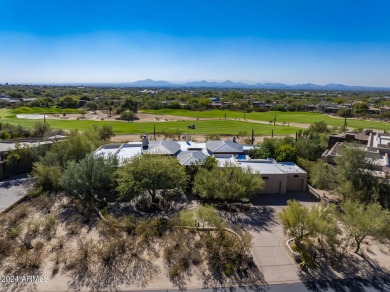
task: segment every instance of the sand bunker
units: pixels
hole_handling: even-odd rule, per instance
[[[18,118],[23,119],[44,119],[44,115],[38,114],[19,114],[15,116]]]

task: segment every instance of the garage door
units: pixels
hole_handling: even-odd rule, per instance
[[[280,188],[281,182],[277,181],[278,182],[272,181],[265,181],[265,187],[262,193],[273,194],[279,194],[280,192]]]
[[[293,191],[302,190],[303,188],[303,179],[288,179],[287,184],[287,191]]]

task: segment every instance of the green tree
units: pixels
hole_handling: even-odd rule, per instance
[[[297,150],[294,146],[290,145],[280,145],[275,151],[275,158],[277,161],[290,162],[296,162],[297,156]]]
[[[364,102],[360,102],[353,105],[353,112],[355,115],[359,115],[366,114],[368,112],[369,108],[368,104]]]
[[[138,102],[131,97],[127,97],[122,101],[121,106],[121,108],[125,110],[126,109],[134,113],[137,113],[138,109]]]
[[[33,136],[38,137],[43,137],[50,129],[50,125],[47,123],[41,121],[37,121],[33,126]]]
[[[87,113],[88,112],[84,109],[80,109],[79,113],[83,116],[81,117],[84,118]]]
[[[275,156],[276,145],[276,141],[275,139],[265,138],[261,144],[250,150],[250,157],[256,159],[263,159],[270,158]]]
[[[112,136],[113,138],[114,134],[112,126],[106,125],[105,125],[98,129],[99,133],[99,139],[104,141],[109,140]]]
[[[310,173],[312,183],[317,187],[334,190],[345,199],[355,199],[364,202],[381,201],[384,205],[388,204],[388,188],[381,179],[374,175],[374,165],[366,156],[366,152],[361,147],[354,145],[345,145],[340,150],[339,155],[335,159],[336,166],[332,166],[320,161],[315,164]]]
[[[296,142],[295,141],[295,146],[298,152],[298,156],[304,159],[308,159],[309,160],[314,161],[320,158],[322,154],[327,148],[327,140],[328,136],[325,134],[326,137],[321,138],[323,134],[313,133],[308,130],[298,130],[298,138]]]
[[[203,168],[199,170],[195,177],[193,191],[198,194],[201,198],[228,201],[237,201],[250,199],[254,192],[262,190],[264,187],[264,183],[261,177],[257,174],[253,174],[249,168],[234,167],[226,164],[225,167],[221,167],[213,168],[210,170]]]
[[[310,213],[308,208],[297,201],[293,200],[289,200],[287,207],[283,209],[279,214],[278,212],[278,218],[282,225],[285,233],[294,238],[295,243],[299,246],[302,241],[314,233],[313,226],[310,221]]]
[[[315,133],[321,134],[322,133],[326,133],[330,132],[330,128],[329,130],[327,123],[323,121],[318,121],[320,122],[315,122],[309,126],[309,131]]]
[[[128,121],[128,122],[135,119],[135,115],[134,112],[130,111],[123,111],[120,115],[120,119]]]
[[[389,212],[382,209],[379,203],[363,204],[356,201],[351,200],[347,200],[342,203],[341,208],[342,211],[339,215],[340,220],[344,225],[347,231],[349,236],[355,241],[356,248],[355,253],[359,252],[362,241],[368,236],[371,236],[375,238],[381,238],[384,227],[387,222],[389,222]]]
[[[89,110],[94,111],[96,111],[98,107],[97,103],[93,101],[88,101],[86,104],[86,106]]]
[[[60,98],[58,103],[61,108],[78,108],[79,104],[79,99],[78,97],[70,96],[65,96]]]
[[[34,181],[34,185],[44,191],[58,191],[60,188],[60,183],[59,183],[62,173],[62,168],[57,165],[50,165],[48,166],[38,161],[38,162],[34,163],[31,175]]]
[[[63,168],[65,167],[66,163],[73,160],[77,162],[85,158],[89,154],[105,142],[99,139],[98,128],[92,128],[86,132],[80,133],[76,131],[72,131],[68,137],[66,141],[60,141],[52,145],[49,152],[48,150],[45,155],[40,158],[40,162],[47,166],[53,166],[58,165]]]
[[[337,116],[342,117],[352,117],[352,110],[348,108],[340,108],[337,113]]]
[[[103,199],[110,191],[114,190],[115,186],[114,173],[118,167],[118,162],[115,156],[109,157],[107,160],[102,157],[95,157],[90,155],[79,162],[71,161],[67,164],[66,168],[60,180],[60,184],[67,194],[81,200],[85,204],[95,206],[95,204]]]
[[[132,158],[131,160],[124,164],[124,166],[118,169],[116,173],[116,178],[118,186],[117,189],[122,199],[131,200],[135,198],[144,198],[149,199],[152,203],[156,203],[161,197],[160,190],[184,189],[187,179],[184,167],[180,165],[176,158],[157,155],[144,155]]]

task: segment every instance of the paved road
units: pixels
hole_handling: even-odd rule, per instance
[[[0,213],[7,209],[25,196],[26,196],[30,181],[29,180],[26,175],[22,175],[11,179],[0,182]]]
[[[225,288],[203,289],[189,289],[186,291],[195,292],[206,292],[229,291],[240,292],[249,291],[266,292],[264,291],[277,292],[339,292],[343,291],[347,292],[376,292],[381,291],[385,292],[390,291],[390,283],[386,282],[384,283],[377,279],[364,279],[358,278],[356,279],[339,280],[329,281],[319,281],[304,283],[282,284],[274,284],[252,287],[229,287]],[[179,291],[177,290],[148,290],[142,292],[173,291]]]

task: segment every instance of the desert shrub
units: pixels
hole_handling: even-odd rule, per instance
[[[37,236],[40,232],[41,226],[41,222],[39,221],[29,221],[27,227],[27,233],[29,233],[34,236]]]
[[[23,247],[18,249],[15,253],[13,261],[16,269],[19,270],[29,270],[29,271],[37,269],[41,266],[42,262],[42,249],[39,245],[38,247],[30,250]]]
[[[220,136],[216,134],[208,134],[210,135],[206,135],[206,141],[219,140],[221,140]]]
[[[16,239],[19,235],[20,237],[20,235],[22,231],[22,229],[20,225],[18,225],[10,227],[6,234],[7,238],[12,239]]]
[[[10,216],[9,223],[10,225],[14,225],[18,224],[21,220],[27,217],[30,211],[30,209],[24,204],[22,204],[18,206],[12,211],[12,215]]]
[[[81,223],[77,221],[73,221],[68,224],[67,224],[65,228],[68,236],[70,236],[70,237],[78,235],[80,231],[81,225]]]
[[[63,249],[65,245],[66,241],[64,236],[60,236],[53,244],[52,242],[51,249],[53,252],[55,251],[59,252],[57,251],[63,250]]]
[[[227,276],[232,276],[235,272],[239,270],[241,266],[246,264],[245,260],[250,248],[250,235],[246,234],[241,235],[241,240],[236,236],[223,230],[218,230],[220,231],[206,233],[203,239],[208,261],[210,271],[214,274],[219,274]]]
[[[118,161],[115,157],[111,157],[107,160],[102,157],[95,157],[90,155],[79,162],[73,161],[69,162],[61,178],[60,184],[68,195],[76,198],[86,206],[93,206],[104,198],[111,191],[115,188],[115,183],[113,175],[118,165]]]
[[[97,225],[99,233],[105,237],[106,239],[110,238],[114,238],[118,236],[120,236],[120,224],[118,219],[114,217],[109,215],[105,215],[105,220],[100,220]]]
[[[106,268],[111,268],[120,266],[120,263],[127,251],[128,244],[128,240],[123,238],[118,237],[116,238],[112,238],[108,240],[103,241],[102,245],[101,245],[96,248],[96,252],[97,258],[102,266]]]
[[[23,249],[27,249],[28,250],[33,249],[32,241],[39,235],[41,227],[41,222],[39,221],[31,221],[27,223],[27,229],[23,236],[21,240],[21,244]]]
[[[0,238],[0,261],[5,258],[11,255],[14,249],[15,244],[13,240],[8,238]]]
[[[166,265],[168,269],[167,273],[170,280],[174,282],[178,282],[182,277],[186,275],[190,272],[193,265],[197,265],[203,261],[201,250],[202,244],[193,245],[196,240],[195,236],[195,232],[183,229],[177,229],[170,233],[166,236],[165,243],[163,251],[163,255]]]
[[[34,179],[35,186],[45,191],[57,191],[61,188],[59,182],[62,174],[62,170],[60,166],[56,165],[46,165],[40,162],[36,162],[33,166],[33,169],[31,174]]]
[[[55,216],[51,215],[49,215],[44,218],[42,223],[43,227],[43,231],[45,232],[49,239],[50,239],[55,235],[56,231],[57,220]]]
[[[93,242],[92,239],[83,241],[82,239],[78,239],[77,244],[77,248],[73,257],[66,266],[67,271],[68,270],[73,270],[78,271],[83,273],[89,270],[94,264],[94,256],[96,252],[96,246]]]
[[[51,215],[49,215],[45,217],[43,221],[43,226],[44,230],[49,231],[51,231],[56,225],[57,220],[55,216]]]
[[[132,235],[134,234],[137,226],[137,219],[132,216],[126,216],[125,218],[121,220],[121,224],[123,229],[127,234]]]

